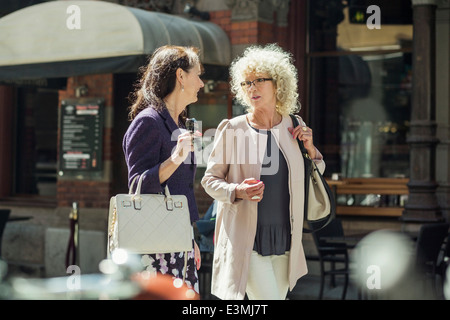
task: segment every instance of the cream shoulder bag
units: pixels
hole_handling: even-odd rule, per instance
[[[314,162],[310,157],[306,149],[303,144],[303,142],[297,139],[304,160],[305,172],[305,204],[304,208],[305,216],[305,221],[318,221],[323,222],[320,227],[321,229],[330,223],[335,217],[336,211],[334,198],[331,189]],[[294,127],[298,126],[299,122],[296,116],[291,115]],[[316,229],[312,230],[304,227],[304,232],[314,232],[320,229]]]

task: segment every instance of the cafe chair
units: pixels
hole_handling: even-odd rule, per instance
[[[10,213],[10,209],[0,209],[0,259],[2,256],[2,243],[3,233],[7,222],[9,218]]]
[[[420,227],[417,239],[415,255],[416,271],[418,275],[423,281],[425,286],[427,280],[431,280],[431,285],[434,293],[439,294],[436,289],[436,280],[438,273],[437,262],[438,264],[438,258],[441,252],[445,240],[449,233],[449,223],[426,223]]]
[[[319,258],[320,268],[320,286],[319,299],[321,300],[323,297],[325,283],[325,279],[328,275],[330,278],[332,287],[336,287],[336,282],[335,280],[336,276],[344,276],[344,285],[342,295],[342,299],[345,299],[347,291],[349,279],[349,259],[347,247],[345,243],[332,243],[327,241],[325,237],[343,237],[344,233],[342,223],[340,219],[335,218],[325,227],[312,233],[313,239],[316,246]],[[310,229],[318,229],[323,222],[308,222]],[[338,264],[340,268],[336,268]]]
[[[445,283],[446,279],[446,273],[447,269],[450,265],[450,233],[449,233],[444,241],[443,245],[441,249],[441,253],[438,262],[437,268],[437,272],[440,276],[442,280],[442,283]]]

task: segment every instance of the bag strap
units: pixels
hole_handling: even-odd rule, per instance
[[[305,200],[304,217],[304,221],[307,221],[308,194],[309,190],[309,179],[306,178],[311,175],[312,170],[316,170],[319,174],[324,185],[329,186],[328,185],[322,175],[318,169],[316,164],[313,159],[312,160],[304,146],[303,141],[297,139],[298,144],[304,159],[305,167]],[[310,229],[303,226],[303,232],[308,233],[315,232],[322,229],[327,225],[334,219],[335,215],[335,206],[333,198],[331,192],[328,187],[327,190],[329,194],[330,200],[331,210],[330,214],[327,219],[320,227],[315,229]],[[294,114],[290,114],[291,120],[292,118],[294,128],[300,125],[298,119]]]
[[[147,170],[143,172],[139,177],[138,183],[136,189],[134,193],[136,195],[140,195],[141,193],[141,188],[144,176],[148,173],[149,170]],[[168,187],[166,183],[164,190],[164,193],[166,197],[168,200],[172,200],[172,198]],[[133,194],[133,189],[135,181],[136,180],[138,176],[136,176],[133,180],[130,187],[129,192],[129,194]]]
[[[133,179],[129,189],[129,194],[133,194],[133,190],[135,182],[139,176],[140,175],[136,175]]]
[[[146,170],[140,175],[136,189],[134,194],[137,196],[139,196],[141,193],[141,188],[144,177],[149,171],[150,170]],[[130,192],[132,192],[131,186],[132,188],[134,184],[134,180],[137,178],[135,177],[130,188]]]

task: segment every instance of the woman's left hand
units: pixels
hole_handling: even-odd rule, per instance
[[[302,126],[300,125],[295,128],[288,128],[289,131],[294,139],[298,139],[302,141],[308,153],[311,158],[311,159],[315,159],[316,155],[316,149],[313,143],[313,134],[312,129],[306,126]]]
[[[197,270],[199,270],[201,265],[201,256],[199,248],[195,240],[194,243],[194,259],[195,257],[196,266]]]

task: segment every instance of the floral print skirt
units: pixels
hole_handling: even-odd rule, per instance
[[[185,259],[184,256],[185,252],[178,252],[176,253],[146,254],[141,256],[141,262],[144,268],[144,270],[150,272],[150,274],[154,274],[158,273],[170,275],[174,279],[176,278],[183,279]],[[188,258],[185,282],[188,287],[192,289],[197,293],[199,293],[198,275],[194,255],[194,250],[188,252]]]

